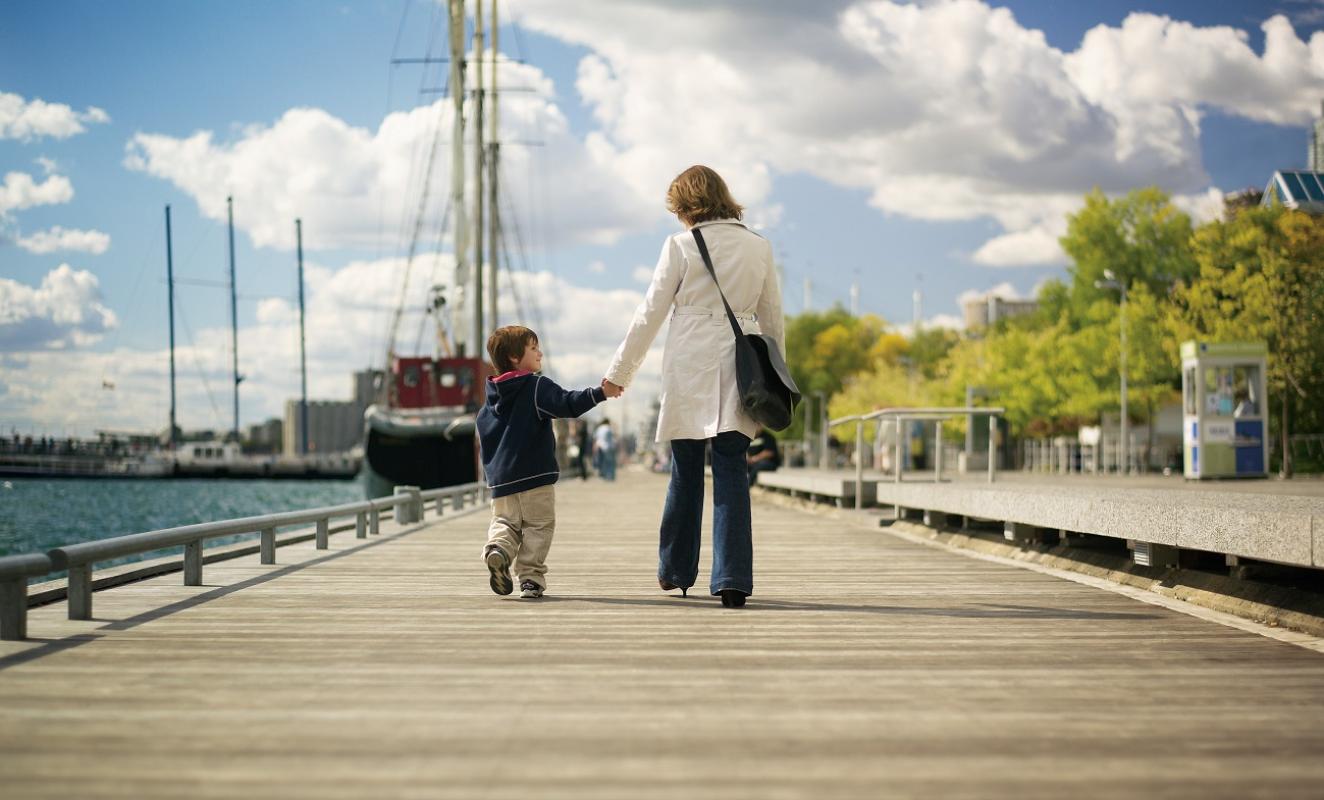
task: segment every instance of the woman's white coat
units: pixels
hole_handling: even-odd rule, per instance
[[[676,439],[706,439],[727,431],[739,431],[752,438],[760,428],[740,407],[735,371],[734,334],[724,311],[721,296],[705,266],[690,230],[670,236],[665,242],[645,298],[639,307],[605,377],[620,386],[629,386],[665,319],[671,318],[663,356],[662,390],[656,439],[660,442]],[[744,332],[772,335],[785,356],[784,325],[780,286],[770,243],[732,218],[699,223],[723,291]]]

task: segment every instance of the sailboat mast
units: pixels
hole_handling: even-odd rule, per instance
[[[465,23],[464,0],[449,0],[450,90],[453,105],[452,162],[451,168],[452,188],[452,209],[454,225],[453,250],[455,261],[455,287],[466,287],[469,279],[468,268],[465,258],[467,253],[467,221],[465,212],[464,181],[464,127],[463,104],[465,91],[464,80],[464,41]],[[457,314],[460,318],[454,328],[458,355],[467,356],[464,308],[473,304],[465,302]],[[461,289],[461,297],[466,293]]]
[[[484,43],[483,0],[476,0],[475,9],[474,49],[476,74],[474,102],[475,115],[474,136],[474,232],[474,301],[473,305],[475,350],[479,349],[485,339],[483,287],[484,281],[484,207],[485,199],[483,194],[484,178],[484,78],[483,61],[485,53]]]
[[[175,328],[174,323],[174,291],[170,207],[167,203],[165,207],[168,302],[169,334],[170,401],[169,424],[169,443],[172,454],[175,450],[177,441],[176,404]]]
[[[308,441],[309,435],[308,418],[305,330],[305,308],[301,219],[296,219],[296,230],[298,279],[300,350],[301,384],[300,417],[300,427],[301,433],[300,454],[305,456],[308,452]]]
[[[238,370],[237,339],[237,300],[235,270],[235,257],[233,207],[232,197],[227,197],[230,290],[232,333],[233,400],[233,437],[236,442],[240,442],[239,427],[239,386],[241,379]]]
[[[498,128],[498,29],[497,0],[491,0],[491,46],[491,106],[488,119],[489,123],[488,146],[489,225],[488,229],[489,237],[490,282],[487,288],[488,318],[489,325],[493,328],[499,327],[497,312],[499,259],[498,254],[499,209],[498,194],[498,169],[499,151]]]

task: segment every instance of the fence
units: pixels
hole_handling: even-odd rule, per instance
[[[877,421],[871,453],[877,450],[885,420],[894,422],[895,432],[893,467],[893,480],[900,483],[904,471],[903,450],[904,440],[903,431],[905,421],[935,421],[934,448],[934,481],[941,481],[943,462],[942,420],[966,416],[972,425],[975,416],[987,416],[989,420],[988,463],[988,482],[994,482],[996,469],[997,418],[1006,412],[1002,407],[934,407],[930,408],[887,408],[861,415],[852,415],[829,421],[825,431],[843,424],[855,423],[855,505],[857,510],[863,506],[864,428],[867,422]]]
[[[382,515],[389,512],[399,524],[422,522],[429,502],[439,517],[444,511],[447,499],[457,512],[471,499],[476,504],[487,498],[489,489],[481,482],[424,491],[415,487],[399,486],[391,496],[334,506],[183,526],[56,547],[46,552],[0,557],[0,640],[26,639],[27,587],[29,580],[67,569],[68,619],[83,620],[92,619],[93,569],[98,562],[170,548],[183,547],[182,573],[184,585],[202,585],[204,543],[211,538],[257,533],[261,564],[275,564],[276,529],[297,525],[315,524],[315,549],[328,550],[331,520],[353,517],[357,539],[378,534]]]

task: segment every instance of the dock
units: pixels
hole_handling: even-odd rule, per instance
[[[202,586],[184,586],[178,572],[96,592],[91,620],[70,620],[62,602],[30,610],[26,641],[0,641],[0,786],[6,798],[108,797],[465,798],[496,796],[589,798],[1168,797],[1318,797],[1324,779],[1324,653],[1098,588],[909,541],[878,527],[876,518],[826,515],[755,501],[755,593],[744,610],[726,609],[706,592],[710,510],[698,585],[688,598],[659,591],[655,579],[657,531],[666,476],[624,470],[618,482],[562,480],[546,598],[529,600],[492,595],[480,557],[488,520],[485,506],[407,524],[384,519],[376,535],[335,532],[324,551],[309,541],[278,548],[274,565],[253,556],[207,564]]]

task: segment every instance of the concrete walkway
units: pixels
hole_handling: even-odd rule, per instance
[[[1078,584],[913,544],[880,531],[772,505],[756,505],[756,595],[745,610],[727,610],[703,592],[688,599],[664,595],[655,584],[656,527],[665,487],[662,477],[625,472],[615,485],[566,481],[559,487],[560,523],[552,551],[549,596],[537,602],[493,596],[479,558],[486,512],[401,529],[389,526],[367,543],[339,533],[327,553],[303,545],[280,549],[274,568],[246,559],[208,566],[203,587],[182,587],[178,574],[97,593],[94,622],[68,622],[62,605],[33,610],[28,627],[38,641],[0,644],[0,793],[7,798],[48,797],[584,798],[1073,797],[1318,797],[1324,780],[1324,655]]]

